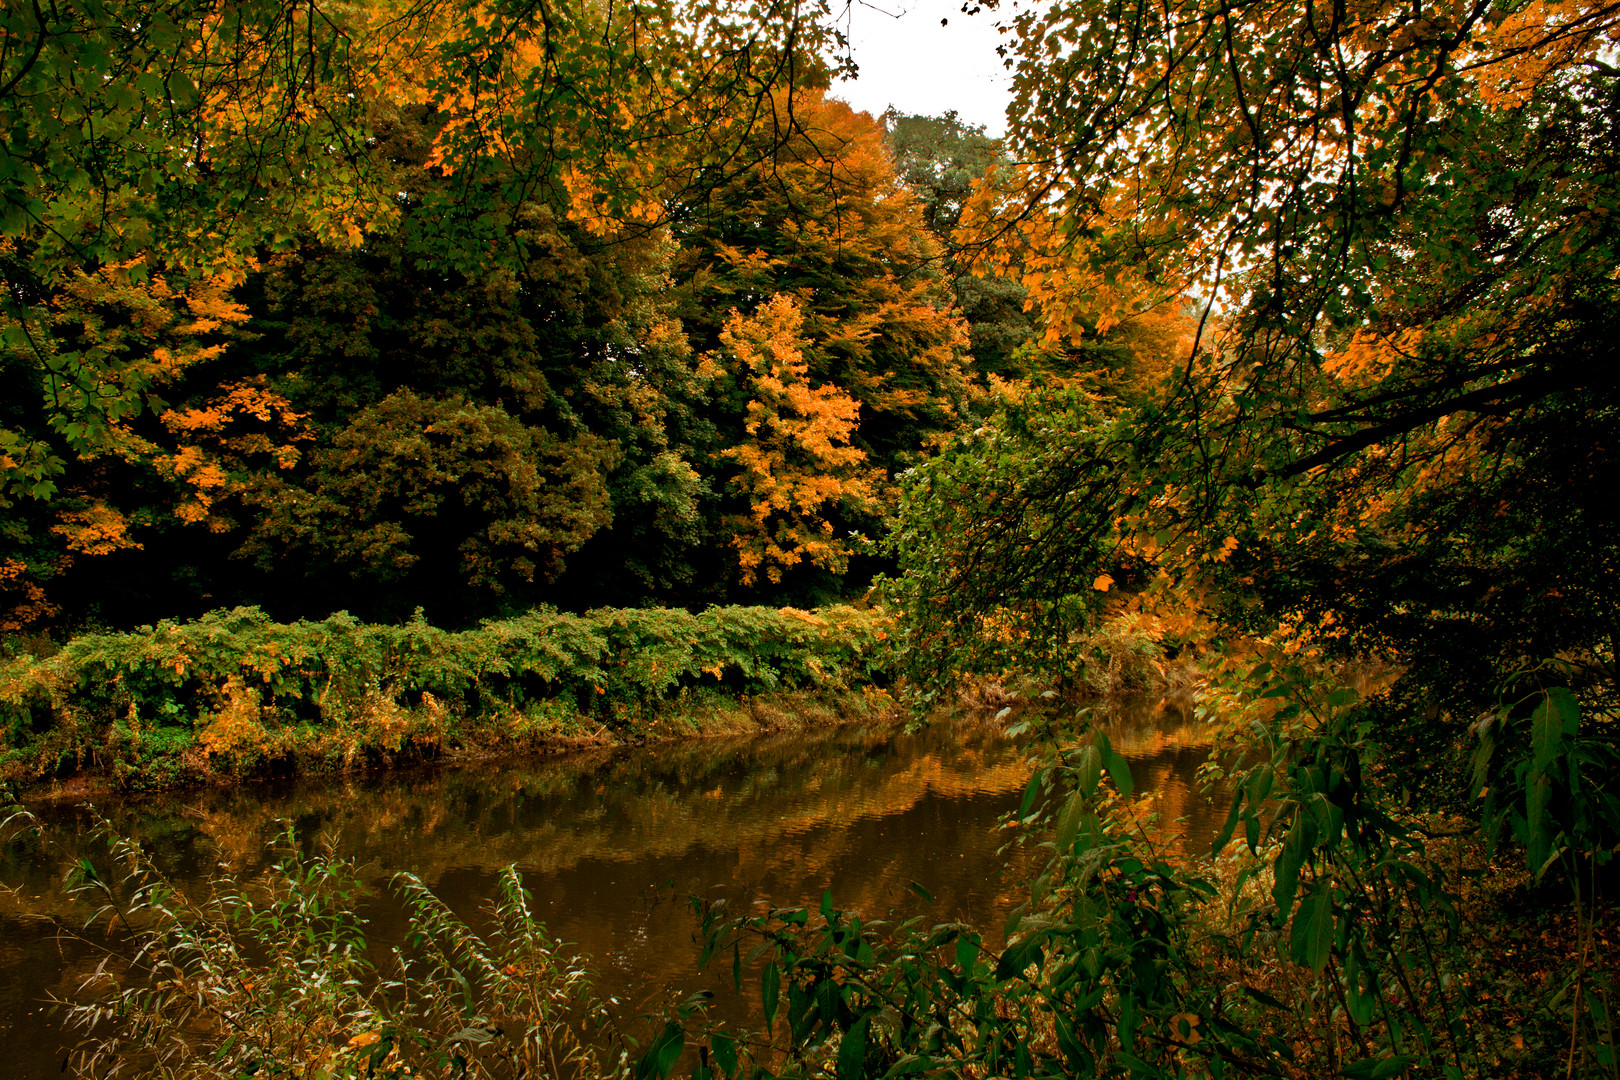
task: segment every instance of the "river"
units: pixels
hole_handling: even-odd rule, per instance
[[[830,887],[836,905],[872,916],[915,915],[973,923],[998,942],[1006,913],[1021,901],[1027,863],[999,852],[1009,837],[997,820],[1016,805],[1029,776],[1028,753],[986,722],[940,722],[913,733],[889,726],[862,726],[404,771],[319,783],[257,784],[106,803],[97,808],[121,833],[138,838],[177,884],[194,886],[222,868],[239,876],[265,867],[269,844],[290,821],[303,840],[326,834],[379,885],[395,870],[414,870],[455,910],[471,916],[492,892],[500,868],[516,863],[550,932],[590,958],[600,995],[616,999],[626,1017],[716,981],[696,975],[690,895],[812,904]],[[51,995],[68,997],[97,960],[97,948],[60,931],[81,926],[85,913],[62,891],[62,871],[93,824],[93,811],[80,805],[35,807],[56,844],[17,839],[0,850],[0,949],[0,1044],[7,1047],[7,1076],[28,1080],[60,1076],[66,1036],[43,1002]],[[1202,842],[1216,831],[1215,809],[1197,793],[1193,774],[1208,752],[1207,736],[1186,714],[1152,700],[1122,708],[1105,727],[1130,764],[1138,791],[1152,792],[1169,829]],[[396,907],[380,899],[365,908],[374,944],[399,941],[404,929]],[[934,898],[925,912],[910,883],[921,884]]]

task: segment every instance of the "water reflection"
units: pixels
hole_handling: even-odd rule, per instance
[[[687,894],[812,904],[829,887],[837,903],[875,917],[918,913],[913,880],[935,896],[929,918],[971,921],[995,939],[1007,911],[1021,901],[1026,865],[997,852],[1007,840],[996,819],[1016,804],[1028,777],[1027,753],[990,726],[962,721],[909,734],[889,727],[864,727],[470,766],[316,784],[207,790],[169,799],[129,801],[101,808],[120,832],[137,837],[177,881],[197,883],[222,864],[238,875],[264,868],[268,843],[289,820],[305,843],[326,834],[377,882],[401,868],[419,873],[454,909],[473,917],[505,864],[518,864],[549,928],[593,959],[601,990],[633,1010],[674,992],[699,989]],[[0,877],[17,892],[0,898],[0,1040],[22,1052],[11,1061],[18,1077],[58,1075],[61,1035],[43,1016],[38,1001],[48,993],[67,994],[98,958],[94,945],[57,940],[54,930],[82,918],[61,891],[63,852],[20,841],[0,850]],[[1156,791],[1165,820],[1185,817],[1188,836],[1206,837],[1214,831],[1213,810],[1196,795],[1192,777],[1208,746],[1202,731],[1177,711],[1144,702],[1109,721],[1110,740],[1130,760],[1138,789]],[[39,812],[57,836],[83,836],[93,820],[84,808],[56,807]],[[404,935],[398,911],[381,898],[367,907],[375,941],[387,944]]]
[[[1131,703],[1129,707],[1119,709],[1099,723],[1111,743],[1130,763],[1135,791],[1150,800],[1158,821],[1157,833],[1162,842],[1194,854],[1205,854],[1223,823],[1227,806],[1220,798],[1213,800],[1203,793],[1197,781],[1198,771],[1210,754],[1212,734],[1207,725],[1195,719],[1191,710],[1178,703],[1158,699]]]

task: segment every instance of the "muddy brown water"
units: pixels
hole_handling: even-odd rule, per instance
[[[328,836],[380,886],[396,870],[415,871],[454,909],[472,919],[493,891],[501,868],[516,863],[549,930],[589,959],[600,995],[615,998],[626,1019],[697,989],[722,989],[716,975],[698,975],[689,895],[813,905],[830,888],[836,905],[872,917],[923,915],[933,921],[960,920],[982,927],[988,943],[999,942],[1006,914],[1021,901],[1030,856],[998,854],[1009,838],[997,820],[1017,805],[1029,775],[1028,751],[983,722],[937,723],[915,733],[884,726],[862,726],[390,774],[334,782],[218,789],[97,806],[120,832],[138,838],[178,885],[198,885],[222,866],[249,875],[268,864],[270,842],[291,822],[301,838]],[[45,999],[69,996],[98,959],[96,948],[60,931],[81,925],[86,912],[63,893],[62,870],[93,821],[89,808],[56,806],[37,810],[57,844],[13,841],[0,854],[0,1018],[1,1074],[21,1080],[60,1076],[69,1035],[49,1012]],[[1207,736],[1187,715],[1156,701],[1130,702],[1106,725],[1113,743],[1129,760],[1138,790],[1154,792],[1170,829],[1201,841],[1217,831],[1216,809],[1198,793],[1193,774],[1208,752]],[[399,942],[405,930],[397,908],[381,898],[364,908],[374,946]],[[915,881],[934,897],[927,908],[909,886]]]

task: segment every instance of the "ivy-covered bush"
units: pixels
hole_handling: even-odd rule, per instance
[[[37,779],[89,766],[101,768],[129,787],[165,786],[211,772],[253,773],[297,760],[352,764],[357,756],[429,755],[447,749],[600,733],[645,734],[676,704],[719,694],[729,698],[788,690],[841,690],[882,677],[888,663],[888,619],[882,612],[837,605],[816,611],[732,606],[692,613],[675,609],[600,609],[576,616],[544,607],[458,633],[435,628],[419,618],[403,625],[365,624],[341,612],[322,621],[274,622],[256,607],[217,611],[186,624],[166,621],[130,632],[83,635],[48,656],[14,655],[0,659],[0,761],[8,781]]]

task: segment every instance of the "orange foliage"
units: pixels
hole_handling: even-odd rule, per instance
[[[198,735],[198,743],[211,755],[234,755],[267,748],[269,735],[263,723],[263,709],[258,691],[245,685],[240,676],[233,675],[227,679],[221,694],[223,698],[219,709],[201,728]]]
[[[126,548],[140,549],[143,545],[131,539],[128,534],[130,522],[121,511],[98,501],[83,509],[62,510],[58,514],[58,522],[50,528],[52,532],[64,537],[69,551],[89,555],[99,555]]]
[[[715,161],[735,161],[738,146],[763,119],[758,110],[744,107],[769,97],[752,77],[738,78],[728,60],[759,63],[783,28],[772,18],[755,15],[737,21],[710,4],[682,5],[654,2],[623,8],[591,4],[558,6],[519,14],[485,3],[438,9],[393,2],[399,21],[373,16],[378,41],[395,34],[373,73],[379,101],[431,107],[437,123],[424,165],[441,177],[463,169],[495,169],[531,176],[569,207],[569,217],[600,237],[655,226],[666,221],[669,193],[683,188]],[[456,43],[452,62],[439,49],[445,41]]]
[[[16,559],[4,558],[0,560],[0,634],[17,633],[46,622],[57,614],[57,607],[48,602],[44,588],[30,573],[26,564]]]
[[[244,306],[230,298],[230,290],[240,283],[240,275],[217,275],[176,291],[161,274],[146,275],[144,257],[104,267],[93,274],[73,271],[51,303],[52,335],[35,338],[54,343],[54,354],[46,358],[45,393],[58,404],[57,425],[72,446],[88,458],[109,454],[133,460],[150,450],[150,444],[133,432],[129,423],[145,409],[160,413],[166,405],[158,394],[195,366],[217,358],[225,348],[225,339],[249,317]]]
[[[138,258],[87,273],[72,272],[49,304],[49,333],[31,334],[49,350],[42,365],[43,394],[53,404],[59,436],[89,468],[76,470],[59,493],[49,530],[73,556],[98,556],[143,547],[137,527],[150,521],[149,508],[121,506],[132,486],[127,470],[151,469],[174,485],[176,498],[169,510],[177,520],[222,532],[233,524],[216,506],[221,497],[241,489],[236,476],[256,458],[286,470],[299,459],[298,443],[310,438],[300,415],[260,377],[225,384],[202,404],[172,409],[164,396],[201,365],[217,360],[248,318],[245,307],[230,296],[241,277],[224,273],[178,289],[162,274],[144,274],[145,260]],[[30,580],[7,589],[16,594],[7,624],[36,622],[50,613],[39,583]],[[142,422],[143,414],[157,417],[158,425]],[[21,583],[20,571],[8,577]]]
[[[302,414],[294,411],[286,397],[267,388],[263,376],[230,383],[203,406],[168,410],[160,418],[164,426],[181,441],[172,452],[155,454],[151,460],[160,474],[175,482],[182,496],[172,513],[184,522],[206,524],[211,531],[224,532],[235,523],[214,509],[219,497],[243,491],[242,481],[232,479],[232,472],[259,461],[288,471],[301,459],[298,444],[313,439]]]
[[[859,411],[859,404],[834,384],[811,385],[803,355],[803,314],[794,299],[778,294],[749,319],[734,310],[721,334],[722,353],[705,358],[704,372],[717,375],[721,365],[750,389],[745,442],[720,453],[743,468],[730,485],[748,498],[750,514],[729,519],[744,584],[752,584],[762,570],[771,582],[780,582],[783,569],[804,562],[837,572],[847,564],[848,546],[836,536],[829,514],[836,509],[871,511],[882,475],[866,465],[866,454],[849,444]]]
[[[1383,333],[1368,329],[1357,330],[1344,347],[1325,356],[1322,363],[1323,370],[1338,379],[1346,388],[1355,389],[1373,385],[1405,364],[1411,363],[1426,333],[1426,328],[1408,327],[1392,333]]]
[[[801,314],[804,358],[812,379],[834,383],[861,405],[857,438],[883,467],[896,470],[912,463],[926,437],[954,426],[954,401],[965,393],[966,324],[949,311],[952,301],[936,274],[942,254],[923,223],[917,197],[898,181],[880,123],[815,89],[775,93],[770,106],[780,120],[779,141],[766,157],[713,196],[714,217],[682,239],[689,300],[683,314],[689,326],[701,326],[712,313],[716,296],[730,298],[742,312],[781,292],[793,297]]]
[[[977,270],[1021,274],[1033,306],[1045,312],[1047,343],[1073,339],[1090,318],[1104,331],[1119,317],[1189,295],[1233,303],[1245,293],[1244,276],[1274,259],[1303,257],[1301,243],[1270,252],[1269,229],[1345,226],[1344,203],[1318,205],[1303,195],[1342,187],[1343,197],[1368,200],[1367,221],[1411,198],[1417,178],[1463,163],[1465,141],[1422,145],[1412,132],[1459,111],[1459,96],[1471,93],[1497,114],[1529,105],[1533,95],[1586,68],[1603,69],[1620,41],[1620,8],[1587,0],[1543,0],[1494,5],[1474,0],[1375,1],[1347,7],[1310,49],[1329,50],[1348,67],[1293,64],[1254,42],[1297,43],[1324,32],[1307,10],[1274,4],[1172,5],[1159,12],[1163,25],[1130,27],[1110,24],[1104,5],[1062,4],[1017,15],[1013,53],[1024,165],[1009,175],[982,178],[964,207],[958,238],[977,252]],[[1077,70],[1122,80],[1094,99],[1070,90]],[[1133,44],[1115,55],[1072,46],[1078,35]],[[1567,224],[1573,231],[1597,201],[1571,197]],[[1288,267],[1284,276],[1302,276],[1309,268]]]
[[[972,195],[965,201],[957,235],[976,254],[968,260],[975,273],[1017,276],[1027,292],[1024,310],[1039,313],[1044,347],[1080,346],[1087,336],[1106,337],[1115,330],[1152,342],[1150,364],[1161,371],[1174,356],[1184,359],[1192,344],[1196,321],[1187,317],[1186,283],[1163,284],[1152,259],[1129,259],[1102,237],[1135,224],[1138,207],[1117,195],[1103,199],[1087,229],[1076,228],[1075,216],[1065,208],[1044,203],[1032,209],[1022,202],[1028,189],[1042,180],[1038,172],[1026,167],[1004,176],[989,176],[975,180]],[[986,236],[995,236],[995,244],[982,245]]]

